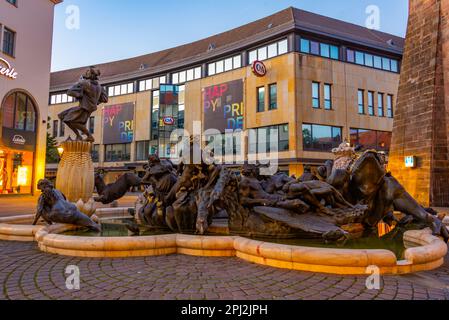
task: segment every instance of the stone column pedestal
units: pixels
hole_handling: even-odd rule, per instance
[[[76,203],[81,199],[85,203],[92,197],[94,189],[94,167],[91,155],[92,143],[81,141],[67,141],[61,144],[64,151],[57,171],[56,188],[66,196],[68,201]]]

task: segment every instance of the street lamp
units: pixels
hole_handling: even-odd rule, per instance
[[[58,153],[61,158],[64,152],[63,146],[62,148],[61,146],[57,148]]]

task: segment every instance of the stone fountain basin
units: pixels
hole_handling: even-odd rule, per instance
[[[368,266],[377,266],[381,274],[403,274],[436,269],[442,265],[448,250],[447,244],[439,238],[432,235],[430,229],[405,232],[404,241],[407,247],[414,246],[405,250],[405,260],[398,260],[393,252],[382,249],[345,249],[321,248],[287,245],[264,242],[236,236],[200,236],[176,234],[133,237],[86,237],[62,235],[61,233],[78,229],[77,227],[68,225],[39,226],[35,227],[22,225],[17,223],[27,223],[34,216],[24,216],[0,220],[0,240],[37,241],[39,248],[44,252],[68,256],[91,258],[119,258],[181,254],[206,257],[236,257],[252,263],[273,267],[304,271],[336,274],[359,275],[366,275]],[[100,218],[121,216],[125,217],[128,213],[127,208],[97,210],[97,214]]]

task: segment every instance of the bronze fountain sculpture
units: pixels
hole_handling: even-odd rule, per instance
[[[84,141],[91,142],[95,142],[94,138],[87,128],[86,125],[92,113],[96,111],[99,104],[108,102],[108,97],[106,91],[100,84],[98,80],[101,72],[94,67],[90,67],[75,85],[68,90],[67,95],[73,97],[79,102],[79,106],[71,108],[62,112],[58,116],[62,122],[66,124],[76,135],[77,140],[83,140],[81,133],[85,134],[87,137]]]
[[[257,165],[245,164],[238,174],[234,169],[214,164],[207,164],[203,161],[198,164],[191,164],[183,160],[176,167],[172,162],[153,156],[149,157],[146,173],[142,179],[131,173],[126,174],[113,184],[105,185],[101,175],[95,175],[95,182],[99,196],[94,200],[107,204],[119,199],[133,186],[145,185],[146,189],[142,197],[142,204],[136,213],[136,223],[127,225],[133,233],[139,234],[141,229],[167,229],[173,232],[206,234],[214,218],[227,217],[230,233],[267,238],[318,238],[327,242],[345,240],[350,236],[346,230],[348,225],[357,224],[363,229],[365,235],[375,234],[379,222],[395,223],[401,229],[430,227],[435,235],[441,235],[447,242],[449,234],[441,220],[417,203],[385,168],[385,159],[382,154],[372,149],[357,155],[357,149],[345,142],[332,151],[335,156],[335,161],[328,161],[313,174],[308,166],[299,180],[280,172],[272,176],[261,176]],[[100,72],[92,66],[67,93],[80,101],[80,106],[62,112],[58,117],[76,133],[77,140],[82,140],[81,132],[87,136],[85,143],[91,143],[94,139],[85,126],[89,117],[99,104],[108,101],[105,90],[98,82]],[[48,223],[59,222],[70,223],[99,231],[99,226],[80,213],[68,202],[63,194],[57,190],[47,181],[43,180],[38,184],[42,192],[35,223],[42,216]],[[393,212],[401,212],[405,218],[398,220]]]

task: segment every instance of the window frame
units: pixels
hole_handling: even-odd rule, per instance
[[[320,94],[321,96],[320,82],[312,81],[312,108],[316,109],[320,109],[321,107],[321,101]],[[317,89],[317,96],[315,96],[315,89]]]
[[[365,90],[363,89],[358,89],[357,98],[358,110],[358,114],[361,115],[365,115]]]
[[[369,116],[375,116],[375,102],[374,98],[375,96],[375,92],[369,90],[367,93],[368,113]],[[371,96],[371,100],[370,98]]]
[[[324,109],[327,110],[333,110],[333,106],[332,99],[333,101],[332,90],[332,84],[326,83],[324,83],[324,87],[323,91],[324,95]],[[326,90],[328,87],[328,91],[329,97],[325,97],[327,96],[327,92]]]
[[[17,36],[17,32],[14,30],[4,25],[3,24],[2,33],[2,44],[1,48],[3,53],[8,56],[14,58],[16,57],[16,50]],[[6,32],[10,32],[12,35],[12,45],[10,44],[12,46],[11,51],[12,49],[12,52],[8,52],[5,50],[6,44]]]
[[[261,86],[256,88],[257,98],[256,102],[257,104],[257,113],[265,112],[266,110],[265,100],[266,98],[266,90],[265,86]],[[261,97],[261,92],[263,95],[262,99]],[[262,106],[262,110],[261,108]]]
[[[270,111],[277,110],[278,108],[278,92],[277,83],[273,83],[268,85],[268,102],[269,100],[268,109]],[[272,88],[275,88],[275,92],[273,95]]]

